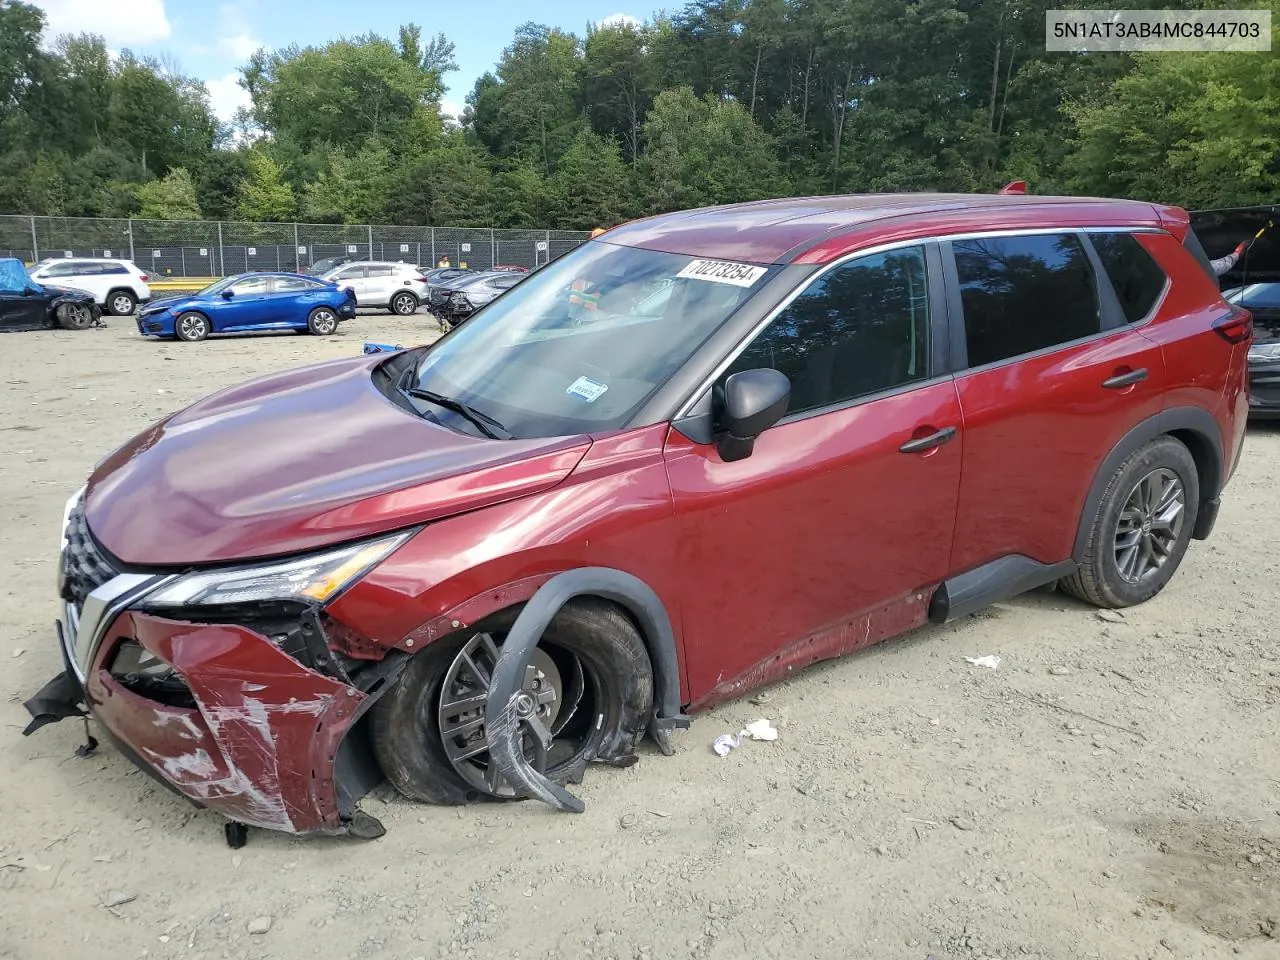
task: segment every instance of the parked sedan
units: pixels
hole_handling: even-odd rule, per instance
[[[411,316],[428,297],[428,281],[418,266],[393,262],[362,262],[343,266],[324,275],[325,279],[353,292],[359,306],[388,308],[394,315]]]
[[[30,276],[23,262],[15,258],[0,258],[0,331],[32,330],[59,327],[66,329],[83,329],[98,322],[101,315],[92,295],[86,291],[41,283]]]
[[[335,332],[339,322],[356,316],[356,300],[353,293],[317,278],[285,273],[249,273],[225,278],[194,294],[154,301],[138,315],[138,331],[145,336],[171,337],[190,342],[203,340],[212,334],[293,330],[326,336]]]
[[[364,257],[353,255],[341,255],[332,257],[323,258],[314,262],[302,272],[306,275],[315,276],[322,276],[345,264],[362,261]]]
[[[447,331],[460,324],[475,312],[524,280],[526,275],[502,271],[496,271],[475,275],[451,286],[446,292],[445,302],[440,313],[441,327]]]

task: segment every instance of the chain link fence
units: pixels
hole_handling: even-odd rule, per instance
[[[47,258],[98,257],[130,259],[145,271],[159,278],[214,277],[253,271],[300,271],[325,258],[342,257],[403,262],[430,268],[447,256],[454,266],[464,262],[475,270],[506,264],[535,269],[589,239],[588,232],[376,225],[372,226],[320,224],[72,218],[0,215],[0,256],[17,257],[31,264]]]

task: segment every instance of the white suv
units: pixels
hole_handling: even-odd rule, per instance
[[[84,290],[90,293],[105,312],[120,316],[132,315],[138,304],[151,300],[151,292],[148,283],[149,277],[130,260],[91,258],[46,259],[30,270],[31,277],[37,281]]]
[[[366,307],[386,307],[394,314],[405,316],[415,313],[419,305],[427,301],[427,281],[420,267],[404,263],[382,262],[357,262],[343,265],[324,274],[323,279],[334,282],[341,288],[349,288],[355,293],[358,305]]]

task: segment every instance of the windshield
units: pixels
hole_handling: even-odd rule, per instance
[[[619,428],[751,294],[763,286],[771,269],[760,265],[729,264],[595,241],[582,246],[531,275],[466,322],[424,355],[416,371],[418,388],[462,402],[498,422],[514,437],[560,436]]]
[[[224,289],[230,286],[240,278],[238,275],[223,278],[197,292],[196,296],[202,296],[219,293]]]

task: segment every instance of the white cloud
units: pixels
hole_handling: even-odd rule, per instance
[[[231,122],[238,107],[249,107],[251,101],[248,92],[238,85],[240,75],[237,71],[220,78],[206,81],[205,85],[209,93],[211,107],[216,116],[224,122]]]
[[[240,33],[220,38],[219,43],[221,50],[229,56],[239,60],[248,60],[251,55],[263,46],[263,42],[257,38],[247,33]]]
[[[465,109],[464,105],[450,99],[445,98],[440,101],[440,111],[442,116],[460,119]]]
[[[614,13],[604,18],[598,22],[597,27],[604,28],[628,26],[639,28],[643,22],[640,19],[632,15],[624,13]]]
[[[50,39],[64,33],[89,33],[101,35],[108,45],[116,47],[131,47],[170,39],[172,31],[162,0],[34,0],[44,10],[47,20],[47,35]]]

